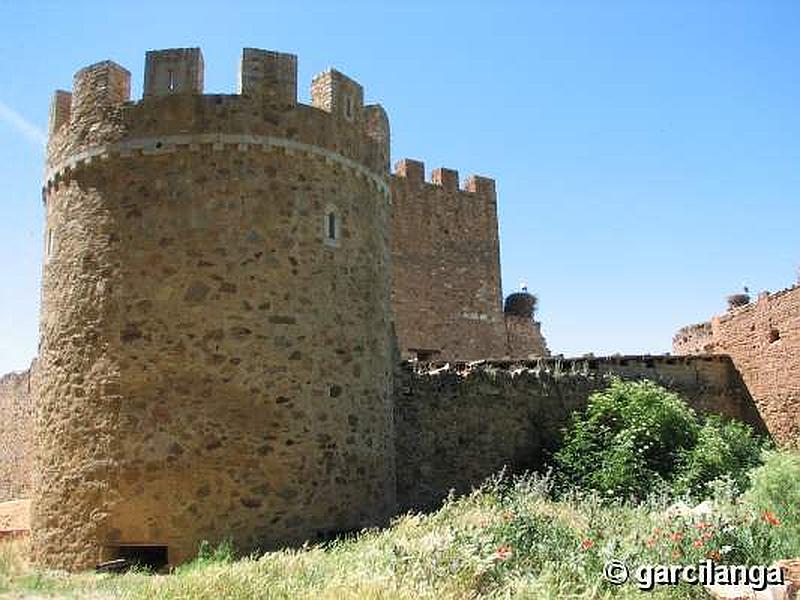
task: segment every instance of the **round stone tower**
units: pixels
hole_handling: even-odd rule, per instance
[[[114,62],[97,63],[76,73],[72,93],[56,91],[51,112],[44,199],[47,217],[42,298],[38,433],[40,439],[32,536],[34,560],[41,565],[78,570],[118,556],[174,565],[192,557],[202,540],[214,543],[230,538],[243,552],[272,547],[383,522],[394,509],[394,478],[389,287],[388,119],[380,105],[364,106],[362,86],[333,69],[314,79],[311,106],[296,103],[296,56],[253,49],[244,49],[238,95],[204,95],[202,52],[194,48],[147,52],[143,100],[129,102],[130,74]]]

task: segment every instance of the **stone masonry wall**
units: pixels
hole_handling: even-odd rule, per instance
[[[522,317],[505,313],[505,325],[508,347],[507,355],[516,358],[529,358],[543,356],[549,356],[550,352],[541,331],[541,323],[529,317]]]
[[[494,180],[474,176],[468,179],[464,190],[460,188],[458,172],[448,169],[434,169],[431,182],[425,182],[424,163],[406,159],[398,163],[392,181],[393,218],[392,222],[393,304],[399,348],[404,358],[422,357],[435,360],[467,360],[508,355],[501,300],[498,229]]]
[[[293,103],[289,62],[272,53],[245,52],[241,95],[203,95],[200,51],[148,52],[148,71],[155,74],[144,100],[127,103],[125,69],[106,62],[78,72],[72,105],[99,107],[68,119],[55,108],[58,126],[49,141],[46,188],[47,248],[43,279],[38,397],[39,462],[34,497],[32,544],[34,561],[43,566],[78,569],[115,556],[119,545],[165,545],[172,565],[192,557],[202,539],[215,543],[229,537],[241,551],[262,549],[382,522],[393,512],[395,491],[391,385],[392,356],[389,253],[388,131],[367,127],[360,100],[340,115],[337,94],[354,92],[335,77],[316,83],[316,93],[334,101],[314,107]],[[181,76],[172,81],[150,62],[161,61]],[[261,93],[252,86],[280,85],[279,93]]]
[[[31,373],[35,363],[28,371],[13,373],[0,377],[0,502],[24,498],[30,495],[33,466],[34,420],[34,400],[31,390]]]
[[[396,376],[395,413],[398,506],[402,510],[433,507],[452,489],[463,493],[504,467],[513,472],[541,466],[544,456],[556,445],[560,430],[567,422],[572,411],[583,408],[589,395],[606,385],[608,375],[616,375],[631,379],[651,379],[668,386],[685,396],[693,407],[702,412],[715,412],[747,422],[763,433],[764,426],[746,389],[729,359],[723,356],[707,357],[632,357],[562,360],[549,358],[526,362],[493,362],[474,364],[458,364],[451,367],[405,364]]]
[[[710,323],[698,326],[696,330],[681,329],[672,341],[675,354],[690,354],[709,351],[729,355],[742,377],[773,437],[781,444],[800,446],[800,336],[800,287],[797,286],[774,294],[761,294],[757,301],[713,318]]]
[[[673,352],[678,355],[697,354],[711,354],[715,353],[715,342],[711,322],[705,322],[687,326],[680,329],[673,339]]]
[[[649,378],[665,384],[685,395],[698,410],[718,412],[747,422],[764,432],[765,425],[730,359],[725,356],[631,357],[596,359],[544,359],[525,363],[495,362],[469,366],[462,364],[446,369],[404,364],[397,374],[394,414],[396,433],[398,504],[401,510],[435,505],[451,488],[464,492],[504,466],[517,470],[540,466],[543,455],[556,444],[559,431],[572,411],[583,407],[590,393],[604,385],[609,373],[631,378]],[[24,376],[6,376],[3,381],[16,381],[15,389],[25,390]],[[22,412],[16,425],[24,430],[31,411]]]

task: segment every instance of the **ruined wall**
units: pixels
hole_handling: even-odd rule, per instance
[[[397,465],[397,497],[400,510],[433,507],[452,489],[465,492],[505,466],[513,472],[541,466],[545,454],[557,444],[559,431],[567,422],[572,411],[583,408],[589,395],[607,384],[607,377],[612,374],[631,379],[652,379],[684,395],[693,407],[702,412],[715,412],[747,422],[763,432],[764,426],[737,372],[727,356],[707,357],[633,357],[561,360],[552,358],[526,362],[489,362],[471,366],[463,364],[450,367],[406,364],[396,375],[395,414]]]
[[[39,402],[40,478],[35,490],[32,545],[35,561],[48,567],[83,568],[114,556],[119,545],[166,545],[173,565],[192,556],[202,539],[215,543],[228,537],[244,552],[381,522],[394,510],[389,253],[388,127],[381,127],[380,108],[363,106],[362,87],[334,70],[315,80],[311,106],[296,104],[294,56],[251,49],[243,53],[241,95],[202,95],[202,57],[196,48],[147,54],[145,99],[128,103],[129,73],[111,62],[99,63],[77,73],[69,115],[62,92],[53,107],[46,190],[47,248],[43,279]]]
[[[550,352],[541,330],[541,323],[530,318],[514,316],[506,314],[504,319],[508,346],[507,356],[525,358],[544,356],[549,356]]]
[[[528,358],[546,356],[550,354],[544,337],[541,331],[541,323],[534,320],[535,307],[538,301],[535,295],[528,293],[523,287],[523,291],[512,293],[505,299],[504,308],[505,332],[507,340],[507,356],[514,358]]]
[[[800,446],[800,324],[800,287],[794,287],[774,294],[761,294],[756,302],[729,311],[693,332],[683,328],[674,338],[673,347],[676,354],[690,354],[709,351],[730,356],[740,373],[773,437],[782,444]]]
[[[0,502],[28,497],[31,491],[31,483],[33,464],[33,451],[34,435],[33,431],[34,415],[33,396],[31,390],[32,371],[35,367],[35,363],[28,371],[8,374],[0,378]]]
[[[399,347],[403,358],[420,357],[437,360],[469,360],[488,357],[504,357],[507,353],[502,308],[495,184],[493,180],[475,176],[468,178],[464,189],[460,189],[458,172],[450,169],[434,169],[430,182],[425,182],[425,168],[422,162],[406,159],[397,163],[392,181],[393,216],[392,221],[392,252],[393,274],[392,299]]]
[[[678,355],[699,354],[715,354],[715,342],[711,322],[705,322],[687,326],[680,329],[673,339],[673,352]]]

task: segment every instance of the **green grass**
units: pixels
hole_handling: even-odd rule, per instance
[[[241,599],[245,598],[330,599],[431,599],[506,598],[557,599],[652,598],[708,598],[699,587],[656,588],[654,592],[641,592],[633,585],[614,586],[602,580],[602,568],[606,558],[624,559],[630,566],[646,563],[690,563],[712,555],[722,561],[737,562],[783,558],[770,550],[773,533],[790,524],[773,525],[757,508],[722,491],[717,492],[712,516],[682,517],[666,513],[670,498],[652,498],[638,506],[600,500],[597,495],[574,495],[557,500],[551,499],[549,479],[534,476],[512,480],[495,478],[467,497],[448,500],[440,510],[429,515],[410,514],[399,518],[387,529],[363,531],[359,536],[326,544],[235,559],[226,548],[206,550],[199,559],[163,577],[131,572],[125,575],[67,574],[33,571],[24,563],[25,541],[0,544],[0,592],[15,598]]]

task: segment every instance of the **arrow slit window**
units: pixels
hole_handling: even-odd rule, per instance
[[[323,237],[325,244],[331,246],[338,246],[341,235],[341,218],[338,209],[332,205],[328,205],[325,210],[323,225],[324,226]]]

